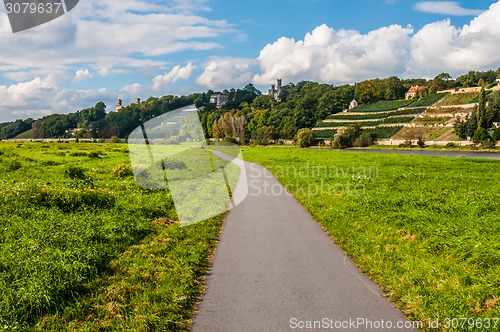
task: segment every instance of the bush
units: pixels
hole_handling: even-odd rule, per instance
[[[410,140],[404,140],[406,141],[398,146],[401,148],[410,148],[414,145],[412,145],[412,141]]]
[[[110,142],[113,143],[121,143],[121,141],[119,137],[117,136],[112,136]]]
[[[225,137],[222,141],[222,142],[227,143],[236,144],[234,145],[239,145],[240,143],[237,138],[231,137]]]
[[[168,158],[164,160],[164,169],[169,170],[182,170],[187,169],[187,165],[184,162],[170,159],[169,160]]]
[[[295,137],[295,141],[297,145],[303,148],[309,147],[313,145],[314,145],[315,139],[315,134],[313,130],[305,128],[299,130]]]
[[[10,172],[13,171],[15,171],[21,168],[22,168],[22,164],[18,161],[16,159],[12,159],[6,163],[6,170]]]
[[[373,145],[373,140],[370,134],[368,133],[362,133],[360,137],[355,140],[354,145],[356,147],[365,147]]]
[[[98,190],[89,187],[74,189],[66,188],[62,189],[52,188],[38,188],[30,193],[30,200],[32,204],[49,208],[55,207],[65,212],[69,213],[88,208],[95,209],[106,208],[110,208],[114,206],[116,199],[116,195],[106,190]]]
[[[494,131],[493,138],[494,140],[499,141],[500,141],[500,128],[496,128]]]
[[[73,157],[88,156],[87,152],[81,151],[74,151],[76,152],[71,152],[69,155]]]
[[[426,146],[425,141],[421,138],[419,138],[417,142],[418,147],[420,148],[424,148]]]
[[[131,166],[123,164],[119,165],[118,165],[114,168],[112,170],[113,175],[117,178],[123,178],[134,175],[133,174],[133,172]]]
[[[349,140],[346,134],[337,134],[334,139],[331,143],[332,147],[336,149],[344,149],[348,147],[349,147]]]
[[[475,144],[481,144],[488,140],[491,140],[491,138],[485,128],[479,127],[476,131],[472,139]]]
[[[86,177],[85,170],[82,168],[78,166],[75,166],[71,165],[67,167],[64,172],[65,176],[71,179],[85,179]]]
[[[100,153],[95,151],[91,151],[93,152],[89,152],[87,155],[88,157],[92,159],[96,159],[100,158]]]
[[[455,148],[456,146],[456,144],[451,142],[447,144],[444,146],[447,148]]]

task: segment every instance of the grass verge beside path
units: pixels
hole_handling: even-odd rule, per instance
[[[49,143],[1,143],[0,147],[0,278],[0,331],[188,331],[196,304],[203,290],[203,280],[209,264],[209,259],[222,227],[224,216],[183,228],[170,221],[177,218],[169,191],[144,190],[138,187],[133,179],[127,144]]]
[[[494,160],[416,156],[412,155],[349,153],[321,150],[245,148],[244,155],[247,160],[259,163],[273,172],[335,240],[373,280],[377,282],[392,301],[396,303],[410,319],[424,321],[451,318],[500,318],[500,187],[498,179],[500,163]]]

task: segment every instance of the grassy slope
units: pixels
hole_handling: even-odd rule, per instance
[[[188,227],[152,225],[154,220],[171,220],[176,218],[169,192],[153,192],[139,189],[130,175],[118,177],[111,171],[121,164],[121,170],[130,168],[127,145],[91,144],[24,144],[0,143],[0,227],[2,231],[0,238],[0,330],[30,329],[37,325],[40,330],[75,330],[124,329],[145,330],[149,329],[188,330],[194,306],[202,289],[202,282],[210,253],[214,247],[223,221],[223,216]],[[94,180],[95,188],[86,187],[64,175],[68,165],[79,166]]]
[[[31,139],[33,136],[33,131],[31,130],[29,130],[25,132],[20,134],[14,138],[18,139]]]
[[[500,317],[500,295],[500,192],[497,179],[500,169],[498,161],[379,154],[349,153],[292,149],[273,149],[245,148],[245,158],[268,167],[295,195],[339,245],[343,247],[364,271],[374,279],[410,319],[423,320],[451,317]],[[314,194],[323,184],[323,193]],[[294,174],[293,170],[302,168],[302,173]]]

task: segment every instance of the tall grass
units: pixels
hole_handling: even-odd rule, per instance
[[[290,149],[268,149],[246,148],[244,154],[247,159],[258,162],[272,170],[324,228],[367,274],[373,278],[410,319],[424,321],[448,318],[500,318],[500,195],[497,178],[500,173],[500,162],[493,160],[417,156]],[[283,166],[303,171],[301,176],[281,171]],[[335,170],[342,169],[346,172],[317,172],[324,169]],[[307,191],[307,188],[324,189]],[[329,191],[323,188],[336,188]]]
[[[169,329],[188,329],[194,306],[203,289],[202,278],[206,270],[207,260],[221,226],[221,216],[201,225],[182,229],[171,222],[177,218],[169,192],[143,190],[137,187],[130,172],[122,171],[130,169],[126,148],[114,145],[82,144],[33,144],[0,144],[0,170],[3,175],[0,183],[0,331],[45,330],[97,330],[103,328],[103,315],[110,314],[112,330],[132,326],[142,327],[156,324]],[[130,283],[137,294],[123,294],[122,303],[116,299],[112,301],[101,295],[119,287],[122,279]],[[156,267],[164,267],[158,282],[164,282],[161,293],[140,275],[147,270],[154,276]],[[148,308],[146,316],[151,317],[148,324],[136,317],[134,309],[139,306]],[[130,309],[120,311],[121,319],[107,309],[111,302]],[[146,255],[145,248],[152,241],[156,242],[154,258]],[[130,265],[125,271],[115,267],[120,259]],[[129,250],[137,253],[132,262],[127,261]],[[105,301],[101,311],[95,307],[99,301]],[[155,225],[154,220],[165,220],[161,227]],[[140,303],[129,302],[135,295]]]

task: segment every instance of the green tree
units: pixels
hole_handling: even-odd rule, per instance
[[[300,129],[296,135],[295,140],[294,140],[297,145],[303,148],[309,147],[313,145],[314,145],[315,139],[315,134],[313,130],[305,128],[301,129]]]
[[[486,141],[492,141],[492,139],[491,137],[485,129],[481,127],[479,127],[476,131],[473,137],[473,142],[476,144],[485,144]]]

